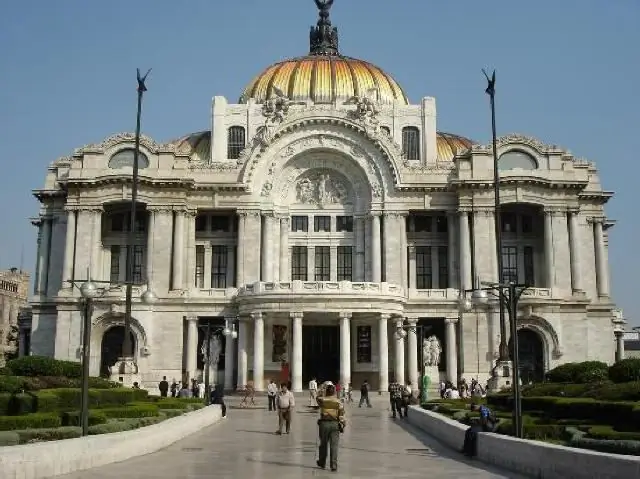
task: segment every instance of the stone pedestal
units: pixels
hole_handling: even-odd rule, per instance
[[[440,374],[438,366],[425,366],[424,371],[424,375],[422,378],[421,387],[424,387],[425,383],[425,379],[428,383],[426,390],[426,396],[425,400],[431,400],[439,398],[440,396],[439,390],[440,386]]]
[[[110,381],[119,382],[124,388],[132,388],[135,381],[141,388],[141,375],[139,374],[139,370],[133,358],[120,358],[110,370]]]
[[[488,387],[489,391],[494,392],[498,391],[504,388],[510,387],[512,379],[512,368],[513,366],[511,361],[498,361],[492,372],[492,376],[488,383]]]

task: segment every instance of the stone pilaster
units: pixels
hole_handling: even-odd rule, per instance
[[[243,250],[243,264],[244,272],[243,276],[245,284],[251,284],[260,280],[261,258],[261,240],[262,236],[261,231],[261,216],[259,211],[248,211],[245,218],[244,237],[245,240]]]
[[[274,269],[275,251],[274,247],[275,225],[275,215],[271,212],[262,212],[262,224],[263,228],[262,233],[261,262],[262,281],[272,282],[274,279]]]
[[[238,219],[237,244],[236,269],[236,287],[240,288],[245,285],[244,265],[246,234],[245,229],[247,213],[242,211],[237,213]],[[207,264],[205,258],[205,265]],[[205,277],[206,279],[206,272]]]
[[[603,226],[603,218],[593,218],[594,232],[594,238],[595,254],[596,270],[597,288],[599,297],[610,297],[609,285],[608,260],[605,244]]]
[[[156,212],[153,210],[148,210],[147,213],[148,217],[145,261],[146,272],[145,273],[147,285],[149,289],[152,289],[153,277],[153,268],[154,246],[155,220],[155,216]]]
[[[555,287],[564,293],[570,293],[572,289],[571,284],[571,268],[570,259],[569,236],[566,209],[555,209],[552,213],[553,250],[554,260],[553,268],[555,273]]]
[[[354,272],[353,277],[355,282],[365,281],[365,249],[366,239],[365,234],[366,230],[365,226],[366,218],[361,216],[354,217],[354,230],[355,246],[354,251],[355,255],[354,262]]]
[[[404,339],[396,334],[394,334],[394,340],[395,346],[394,350],[395,354],[394,363],[394,376],[396,381],[401,384],[405,384],[405,356]],[[398,325],[402,325],[402,318],[394,318],[396,322],[396,332],[398,329]]]
[[[290,220],[288,216],[280,217],[280,238],[279,261],[279,280],[284,282],[290,280],[289,251],[289,242]]]
[[[238,348],[237,352],[238,370],[237,385],[238,389],[242,389],[248,384],[248,356],[247,352],[248,336],[248,321],[240,316],[238,326]]]
[[[388,314],[380,314],[378,325],[378,350],[379,362],[378,366],[379,380],[379,385],[378,390],[382,392],[386,392],[388,388],[389,382],[388,371],[389,373],[389,353],[388,330],[388,321],[390,317]]]
[[[63,263],[62,284],[64,289],[66,287],[72,288],[72,284],[69,282],[73,280],[74,272],[73,268],[74,266],[74,260],[76,237],[76,220],[77,212],[74,210],[67,210],[66,232],[65,237],[65,247]]]
[[[198,331],[198,318],[190,316],[186,318],[187,324],[187,342],[186,363],[186,367],[189,381],[196,378],[197,362]]]
[[[196,262],[195,259],[196,255],[195,253],[196,247],[195,236],[196,234],[195,221],[197,214],[197,210],[188,210],[185,215],[185,222],[186,232],[185,230],[187,248],[186,253],[185,275],[184,282],[184,289],[189,290],[195,289],[195,266]]]
[[[460,289],[470,289],[472,286],[471,269],[472,271],[471,252],[471,247],[469,223],[469,211],[462,208],[459,212],[459,240],[460,284]]]
[[[174,222],[175,222],[173,234],[173,253],[172,262],[173,268],[172,273],[172,290],[182,290],[184,287],[184,258],[185,220],[185,211],[174,211]]]
[[[546,279],[545,284],[547,288],[555,288],[554,256],[553,226],[552,211],[545,209],[544,214],[544,247],[545,269],[545,273]]]
[[[482,209],[474,210],[473,215],[474,259],[476,267],[475,272],[480,279],[487,281],[497,277],[497,273],[494,261],[496,246],[495,240],[492,241],[494,226],[494,210],[488,209]]]
[[[459,284],[458,277],[457,265],[458,263],[457,258],[459,255],[456,245],[457,246],[456,215],[450,211],[447,215],[448,247],[448,259],[449,283],[447,287],[457,289]]]
[[[404,269],[402,265],[402,260],[403,256],[402,251],[403,244],[406,244],[406,232],[404,226],[405,215],[402,213],[393,212],[389,213],[385,213],[383,225],[384,233],[384,255],[385,281],[392,284],[403,285],[402,274]],[[403,242],[403,235],[405,238]]]
[[[302,328],[303,312],[294,312],[289,314],[292,321],[292,353],[290,363],[292,374],[292,386],[293,392],[301,392],[303,387],[302,378],[302,363],[303,359],[302,344]]]
[[[351,382],[351,351],[350,328],[351,312],[339,312],[340,324],[340,381],[344,388],[346,386]]]
[[[259,312],[256,312],[251,314],[252,319],[254,323],[253,367],[253,382],[256,391],[264,391],[264,320],[263,313]]]
[[[382,261],[381,238],[380,212],[372,212],[371,221],[371,266],[372,276],[371,281],[378,283],[382,281]]]
[[[571,211],[569,218],[570,257],[571,265],[571,276],[572,290],[575,292],[583,292],[581,266],[582,257],[581,248],[579,220],[579,215],[578,211]]]
[[[147,209],[153,216],[153,229],[148,237],[153,236],[153,246],[152,250],[148,252],[147,260],[148,266],[152,273],[153,288],[156,293],[165,294],[169,291],[171,279],[171,269],[172,247],[173,239],[171,234],[166,234],[166,232],[171,232],[173,227],[173,209],[169,206],[148,206]]]
[[[447,364],[446,371],[448,380],[455,384],[457,383],[458,375],[457,354],[456,347],[457,343],[456,336],[456,324],[458,320],[457,318],[445,318],[445,335]]]

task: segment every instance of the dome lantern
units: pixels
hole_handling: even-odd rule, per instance
[[[311,26],[310,39],[310,55],[339,55],[338,42],[338,32],[337,27],[333,27],[330,18],[330,10],[334,0],[314,0],[319,10],[319,17],[316,27]]]

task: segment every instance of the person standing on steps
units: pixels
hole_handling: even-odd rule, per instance
[[[316,465],[323,470],[326,466],[327,453],[330,446],[330,465],[331,471],[337,471],[337,467],[339,440],[339,434],[343,432],[346,425],[345,412],[344,405],[336,395],[336,390],[334,384],[329,384],[326,388],[324,397],[316,399],[320,409],[320,416],[318,422],[318,430],[320,443],[319,448],[319,455]]]
[[[268,404],[268,409],[271,413],[271,411],[278,411],[276,404],[276,399],[278,392],[278,388],[276,384],[272,378],[267,386]]]
[[[359,403],[359,407],[361,408],[366,402],[367,407],[370,408],[372,407],[370,402],[369,395],[369,384],[367,380],[366,381],[365,379],[360,388],[360,394],[361,392]]]

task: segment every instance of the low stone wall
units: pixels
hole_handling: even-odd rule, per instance
[[[221,406],[210,406],[152,425],[129,431],[24,445],[0,447],[0,476],[4,479],[39,479],[87,469],[125,460],[157,451],[206,427],[219,421],[221,417]]]
[[[480,433],[478,440],[478,459],[483,462],[503,468],[523,475],[543,479],[596,479],[635,478],[640,477],[640,457],[610,454],[522,439],[491,433]],[[413,406],[408,418],[410,423],[437,439],[447,446],[461,451],[467,426],[438,414]]]

